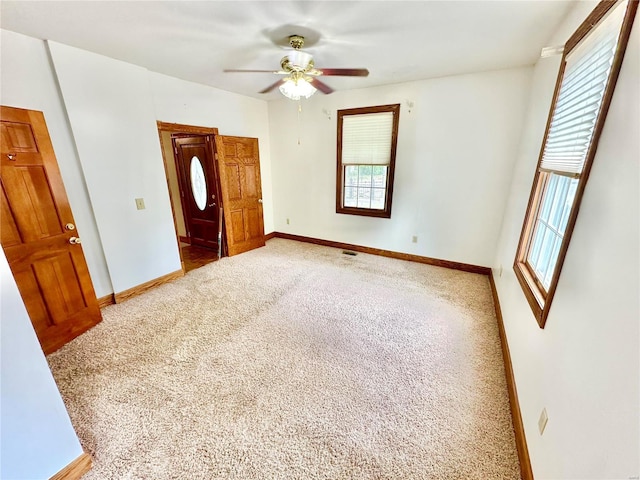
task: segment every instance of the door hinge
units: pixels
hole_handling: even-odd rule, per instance
[[[174,148],[174,153],[177,157],[178,153],[178,149],[176,148]]]
[[[214,157],[217,161],[218,159],[218,154],[217,153],[218,152],[214,153]]]

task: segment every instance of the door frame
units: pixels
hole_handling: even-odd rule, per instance
[[[218,136],[218,128],[199,126],[157,121],[157,126],[160,142],[167,185],[170,201],[175,233],[179,248],[182,271],[186,272],[182,251],[179,244],[183,242],[183,238],[179,235],[178,223],[174,206],[174,200],[168,174],[168,162],[171,160],[177,169],[177,164],[174,151],[172,145],[165,145],[163,138],[163,133],[182,135],[207,135]],[[167,147],[172,153],[170,160],[164,153]],[[216,187],[220,192],[220,180],[218,175],[216,179]],[[215,161],[215,150],[214,152],[214,163]],[[213,167],[217,169],[217,164]],[[223,221],[222,217],[219,221]]]

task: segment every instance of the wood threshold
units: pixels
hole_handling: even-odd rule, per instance
[[[336,248],[349,250],[403,260],[463,271],[478,274],[489,275],[492,270],[488,267],[480,266],[458,262],[392,251],[381,249],[315,238],[279,232],[273,232],[275,237]]]
[[[151,289],[174,280],[183,276],[185,272],[181,269],[157,278],[126,290],[115,294],[115,303],[121,303],[126,300],[143,293]]]
[[[515,437],[516,446],[519,459],[521,475],[522,480],[534,480],[530,459],[522,417],[520,408],[511,359],[510,352],[506,335],[502,313],[496,286],[492,270],[488,275],[491,288],[498,327],[503,359],[507,387],[511,409],[511,413]]]
[[[101,309],[107,306],[112,305],[116,303],[114,294],[112,293],[97,299],[99,308]]]
[[[78,480],[92,468],[92,459],[90,455],[85,452],[57,473],[50,478],[50,480]]]

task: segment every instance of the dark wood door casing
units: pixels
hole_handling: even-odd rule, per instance
[[[42,112],[0,106],[1,142],[0,198],[2,210],[0,235],[2,246],[41,345],[46,354],[54,351],[99,322],[102,318],[74,220]]]

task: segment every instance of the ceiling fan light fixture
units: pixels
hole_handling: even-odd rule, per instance
[[[312,69],[314,65],[313,59],[312,55],[302,51],[296,50],[289,52],[286,56],[282,58],[281,63],[282,68],[286,71],[304,71]]]
[[[301,97],[308,98],[314,94],[318,90],[309,83],[305,78],[297,78],[297,79],[289,77],[279,87],[280,92],[286,97],[293,100],[299,100]]]
[[[300,35],[291,35],[288,40],[292,48],[280,61],[281,71],[267,70],[243,70],[231,69],[224,72],[270,73],[278,75],[286,75],[283,79],[275,82],[259,92],[261,95],[272,91],[279,87],[280,92],[289,99],[298,100],[302,97],[308,98],[318,90],[324,94],[330,94],[335,90],[316,77],[326,76],[365,77],[369,75],[369,71],[365,68],[338,68],[316,69],[312,55],[301,50],[304,45],[304,37]]]

